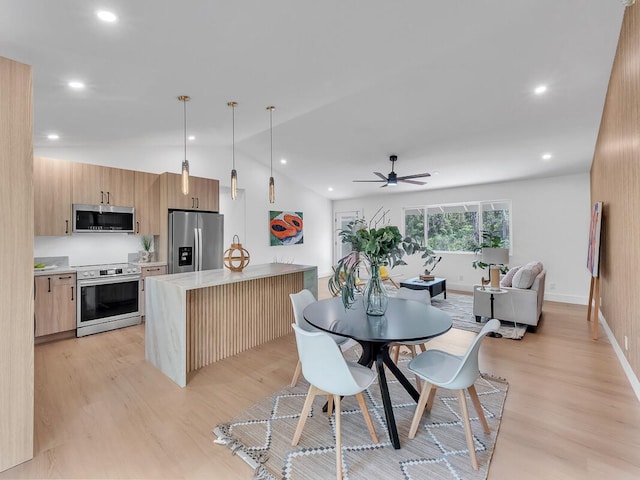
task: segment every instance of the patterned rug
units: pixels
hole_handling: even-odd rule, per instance
[[[445,300],[442,294],[431,299],[432,305],[448,313],[452,318],[454,328],[475,332],[479,332],[486,321],[484,318],[482,323],[476,322],[473,313],[473,295],[468,295],[451,293],[447,292],[447,299]],[[503,338],[519,340],[524,336],[527,330],[526,326],[520,325],[514,328],[514,325],[507,322],[502,322],[501,328],[498,332]]]
[[[490,435],[485,434],[469,399],[469,410],[480,470],[476,471],[471,467],[457,399],[453,392],[439,389],[431,412],[425,415],[415,438],[410,441],[407,436],[416,404],[392,375],[388,373],[389,387],[402,449],[396,450],[391,446],[378,385],[374,383],[364,394],[380,443],[373,444],[355,397],[345,397],[342,403],[342,466],[345,480],[368,480],[380,478],[405,480],[434,479],[439,480],[459,479],[486,480],[508,388],[504,380],[485,375],[481,376],[475,384],[491,431]],[[325,399],[317,397],[303,431],[299,444],[292,448],[291,443],[309,385],[302,379],[295,388],[287,387],[273,396],[265,399],[227,424],[218,425],[213,431],[217,443],[225,445],[254,469],[254,479],[321,480],[335,478],[335,416],[329,417],[321,411]],[[356,359],[359,354],[357,345],[344,354]],[[401,356],[399,364],[405,375],[408,358]]]

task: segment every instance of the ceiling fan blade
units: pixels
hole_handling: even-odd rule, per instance
[[[381,173],[379,172],[372,172],[379,177],[384,181],[386,182],[387,181],[387,177]]]
[[[425,185],[428,183],[426,182],[419,181],[413,180],[408,180],[400,178],[398,178],[399,183],[400,182],[413,184],[418,185]]]
[[[386,182],[387,180],[385,179],[383,180],[352,180],[352,182],[373,182],[377,183],[382,182]]]
[[[385,184],[380,186],[380,188],[383,188],[388,186],[388,182],[386,183]]]
[[[429,173],[424,173],[420,174],[416,174],[397,177],[397,180],[403,180],[417,178],[425,177],[429,177],[432,175]]]

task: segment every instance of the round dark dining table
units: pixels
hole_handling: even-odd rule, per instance
[[[336,335],[350,338],[358,342],[362,347],[362,354],[357,363],[370,367],[375,363],[379,379],[379,383],[389,434],[394,448],[399,449],[400,445],[384,368],[386,366],[417,403],[420,394],[389,357],[389,345],[396,343],[429,339],[443,334],[452,328],[452,320],[448,314],[436,308],[417,301],[393,298],[389,298],[388,308],[384,316],[370,316],[365,313],[362,297],[358,297],[351,308],[345,309],[340,297],[318,301],[306,307],[302,314],[308,323],[320,330]]]

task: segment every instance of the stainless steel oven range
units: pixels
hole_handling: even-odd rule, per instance
[[[77,268],[77,288],[78,292],[77,309],[77,336],[79,337],[133,325],[141,324],[140,307],[140,291],[139,284],[141,277],[141,267],[125,264],[112,264],[110,265],[95,265]]]

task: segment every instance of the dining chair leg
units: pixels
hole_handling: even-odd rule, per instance
[[[290,387],[295,387],[299,379],[301,372],[301,362],[298,360],[296,368],[291,382]]]
[[[362,412],[364,418],[370,434],[374,443],[378,443],[379,440],[375,431],[374,426],[367,407],[364,397],[362,393],[359,393],[355,395]]]
[[[420,344],[420,348],[422,352],[425,352],[427,350],[426,345],[427,344],[424,343]]]
[[[315,397],[319,391],[314,385],[310,385],[307,395],[300,417],[292,442],[292,446],[296,446],[298,444],[300,437],[313,403]]]
[[[469,452],[472,467],[476,470],[480,469],[479,468],[475,448],[474,440],[468,413],[468,409],[464,390],[456,390],[458,398],[465,431],[466,440]]]
[[[477,392],[473,383],[468,389],[470,396],[483,427],[485,433],[488,434],[490,433],[490,429],[482,408]]]
[[[408,436],[409,439],[413,439],[415,436],[426,405],[427,405],[427,401],[430,396],[431,389],[435,388],[428,382],[424,380],[424,385],[423,385],[419,399],[413,418]]]
[[[336,413],[335,417],[336,421],[336,475],[338,480],[342,480],[342,465],[341,432],[341,402],[340,395],[334,395],[334,400]]]
[[[394,363],[398,363],[399,356],[401,345],[399,344],[395,344],[391,347],[394,349],[394,355],[393,359]]]
[[[411,356],[413,358],[415,358],[417,354],[416,351],[416,346],[411,344],[405,346],[410,350]],[[421,390],[421,382],[420,378],[416,373],[415,378],[416,386],[417,390]]]
[[[426,405],[427,411],[429,411],[430,412],[433,406],[437,388],[436,386],[432,386],[432,388],[429,394],[429,397],[427,401],[427,407]]]
[[[333,412],[333,395],[327,395],[327,414],[330,418]]]

